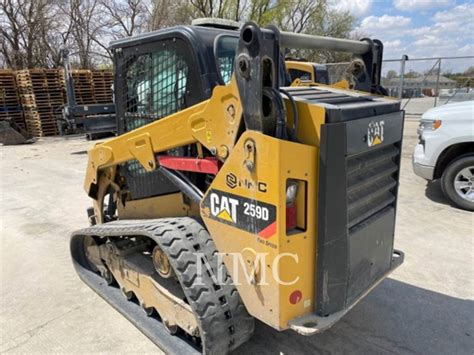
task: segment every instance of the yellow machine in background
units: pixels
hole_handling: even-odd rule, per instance
[[[286,60],[285,65],[293,83],[294,79],[298,79],[314,83],[329,84],[329,76],[326,68],[325,67],[315,63],[304,61],[300,61]]]
[[[278,330],[290,329],[309,336],[331,326],[403,261],[403,254],[393,249],[403,116],[397,101],[381,96],[380,69],[383,47],[379,41],[351,41],[279,32],[276,28],[262,29],[249,22],[239,30],[224,25],[184,26],[114,42],[116,106],[120,136],[95,146],[89,152],[85,189],[94,202],[89,214],[91,226],[74,233],[70,243],[73,260],[80,277],[166,352],[219,354],[231,351],[251,337],[255,318]],[[364,65],[363,71],[354,80],[357,92],[319,83],[311,76],[309,85],[290,84],[285,65],[280,59],[280,47],[352,51]]]
[[[335,88],[348,89],[352,88],[349,81],[343,77],[357,77],[357,72],[360,61],[356,60],[351,63],[345,63],[325,65],[315,63],[306,61],[286,60],[285,63],[288,73],[291,79],[292,85],[309,85],[317,83],[318,84],[330,85]],[[332,77],[330,67],[339,67],[339,75],[336,75],[336,79]],[[341,68],[345,68],[342,71]]]

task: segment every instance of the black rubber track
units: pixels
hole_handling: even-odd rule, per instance
[[[167,352],[182,353],[185,349],[185,343],[175,338],[175,346],[169,335],[164,339],[162,333],[150,331],[149,322],[143,312],[138,316],[144,319],[136,319],[139,313],[130,314],[130,309],[110,300],[112,290],[118,290],[110,286],[105,291],[89,280],[91,272],[84,261],[82,241],[86,235],[102,237],[137,236],[147,237],[155,241],[167,255],[191,307],[196,315],[200,330],[203,354],[226,354],[248,340],[252,335],[254,327],[254,320],[247,312],[236,289],[226,271],[224,265],[218,263],[217,254],[214,243],[208,233],[196,220],[185,217],[150,220],[134,220],[116,221],[90,227],[74,232],[71,241],[71,251],[78,273],[85,282],[122,313],[136,326],[141,330],[157,345]],[[200,278],[197,272],[197,255],[207,261],[211,267],[207,268],[203,267]],[[223,284],[218,284],[217,272],[220,271],[225,275]],[[189,343],[189,353],[196,351]]]

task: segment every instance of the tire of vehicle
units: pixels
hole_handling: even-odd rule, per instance
[[[449,164],[444,171],[441,180],[441,186],[444,193],[449,200],[454,204],[459,207],[470,211],[474,211],[474,203],[465,198],[461,197],[456,190],[455,185],[456,178],[460,172],[464,169],[471,167],[474,174],[474,155],[471,154],[462,156],[456,159]],[[474,188],[474,180],[470,181],[472,187]]]

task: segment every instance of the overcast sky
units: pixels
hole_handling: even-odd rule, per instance
[[[404,53],[412,58],[446,56],[459,56],[474,55],[474,1],[454,0],[340,0],[335,2],[337,7],[349,11],[358,18],[358,25],[356,30],[375,38],[382,40],[384,44],[384,59],[400,58]],[[461,71],[470,66],[474,66],[474,59],[468,60],[451,60],[443,63],[443,70]],[[422,70],[429,69],[435,62],[434,61],[421,63],[409,63],[408,69]],[[390,66],[385,66],[385,72]]]

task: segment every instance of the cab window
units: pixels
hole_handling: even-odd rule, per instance
[[[217,67],[224,84],[228,84],[230,81],[233,73],[234,63],[239,38],[230,36],[220,36],[216,39],[215,50],[215,54],[217,63]]]

